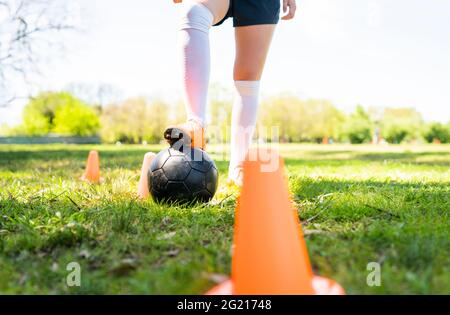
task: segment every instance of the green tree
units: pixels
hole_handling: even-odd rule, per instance
[[[233,103],[232,94],[228,89],[216,83],[211,86],[210,91],[210,107],[209,105],[210,123],[208,129],[208,140],[212,142],[219,143],[227,142],[230,134],[231,134],[230,128],[231,124],[232,110]]]
[[[343,133],[348,140],[353,144],[358,144],[370,142],[372,137],[373,124],[368,114],[361,105],[358,105],[354,113],[350,115],[345,122],[344,129]]]
[[[86,105],[79,101],[76,101],[71,104],[66,104],[57,108],[55,114],[53,131],[58,134],[65,135],[88,136],[94,135],[98,132],[100,125],[100,121],[98,116],[94,109]]]
[[[446,125],[445,125],[441,123],[434,122],[429,124],[425,127],[425,131],[423,135],[425,139],[428,143],[431,143],[437,140],[442,143],[449,143],[450,141],[450,122]]]
[[[171,114],[169,118],[169,120],[174,122],[177,123],[181,123],[185,121],[186,121],[186,113],[185,106],[184,102],[180,100],[175,103],[174,106],[170,112],[169,110],[169,114]]]
[[[405,141],[418,139],[423,126],[423,122],[421,114],[414,109],[410,108],[387,108],[384,112],[380,123],[382,136],[390,143],[401,143]]]
[[[144,140],[145,140],[151,143],[159,143],[163,138],[162,136],[164,131],[170,123],[169,118],[169,105],[163,101],[159,100],[155,100],[148,104],[145,122],[146,127],[144,136]]]
[[[34,135],[46,135],[51,131],[54,126],[54,118],[57,107],[63,105],[70,97],[70,95],[66,93],[60,93],[47,92],[39,94],[37,97],[31,99],[29,103],[25,107],[23,111],[23,129],[27,135],[33,136]]]
[[[142,121],[145,121],[146,109],[146,101],[142,98],[136,98],[134,99],[129,99],[122,103],[109,105],[104,108],[101,118],[101,135],[103,140],[110,143],[118,141],[129,143],[139,143],[143,137],[145,126]]]
[[[158,100],[148,103],[146,99],[142,98],[135,98],[124,101],[123,103],[106,106],[103,111],[101,118],[102,125],[101,134],[103,140],[110,143],[118,141],[129,143],[140,143],[144,140],[148,142],[155,143],[161,141],[164,128],[169,124],[169,108],[168,104]]]
[[[315,140],[317,142],[321,142],[325,138],[332,138],[337,139],[340,135],[345,116],[330,102],[325,100],[310,100],[305,103],[306,107],[305,109],[307,117],[303,117],[310,122],[306,125],[312,126],[307,131],[308,138]]]
[[[66,92],[45,92],[30,100],[23,110],[23,125],[20,129],[27,135],[33,136],[40,135],[45,135],[52,132],[64,134],[79,135],[90,135],[95,134],[99,126],[99,120],[95,111],[85,103]]]
[[[331,102],[324,100],[310,100],[304,101],[293,95],[289,94],[283,94],[269,99],[262,103],[260,111],[260,123],[266,128],[278,127],[280,139],[283,142],[320,141],[324,138],[339,138],[342,127],[344,116]]]
[[[277,128],[279,137],[281,142],[299,142],[303,140],[306,140],[308,131],[312,128],[311,122],[307,115],[305,103],[294,96],[289,94],[283,94],[276,97],[270,98],[262,102],[259,115],[260,119],[259,124],[267,130],[266,135],[267,139],[271,137],[270,133],[272,128]]]

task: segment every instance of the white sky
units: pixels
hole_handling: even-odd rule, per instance
[[[285,90],[305,98],[327,98],[340,108],[347,110],[359,103],[368,106],[414,107],[420,111],[427,120],[449,121],[450,117],[450,0],[298,0],[299,8],[295,21],[281,22],[277,30],[262,82],[263,95],[271,95]],[[64,58],[52,64],[40,82],[41,90],[62,88],[71,83],[112,84],[123,92],[124,96],[157,96],[173,100],[180,97],[176,46],[177,6],[170,0],[78,0],[86,30],[81,34],[67,37],[68,52]],[[234,52],[233,28],[230,20],[220,27],[213,28],[211,32],[212,58],[211,82],[216,82],[231,87]],[[21,105],[0,111],[0,123],[5,122],[12,124],[20,121]]]

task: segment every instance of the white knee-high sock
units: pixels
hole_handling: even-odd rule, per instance
[[[229,178],[239,184],[241,180],[240,175],[243,161],[244,161],[250,147],[255,129],[256,124],[259,99],[259,93],[260,81],[235,81],[235,101],[233,107],[231,133],[231,151],[229,171]]]
[[[189,121],[195,121],[204,127],[206,120],[206,111],[210,69],[210,57],[209,30],[214,22],[214,17],[210,10],[205,6],[192,0],[185,0],[182,5],[181,12],[181,21],[179,34],[183,80],[184,97],[187,115]]]

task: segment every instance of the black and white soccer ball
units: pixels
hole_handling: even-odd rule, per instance
[[[156,202],[184,203],[197,202],[207,202],[211,200],[215,194],[218,186],[218,170],[213,160],[202,150],[195,148],[185,148],[182,152],[171,147],[158,153],[152,162],[148,172],[149,191]]]

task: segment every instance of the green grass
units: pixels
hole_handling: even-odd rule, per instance
[[[0,293],[20,293],[86,293],[201,294],[214,285],[217,275],[230,273],[235,197],[225,198],[226,192],[220,192],[212,203],[191,208],[160,206],[150,201],[139,201],[135,195],[143,155],[147,151],[158,151],[161,146],[88,146],[58,145],[0,146]],[[450,185],[450,146],[399,146],[385,147],[355,146],[283,145],[280,150],[286,161],[289,182],[303,226],[314,271],[318,274],[331,277],[341,283],[349,294],[363,294],[450,293]],[[104,184],[92,185],[77,180],[82,173],[89,149],[99,149]],[[66,282],[66,265],[74,260],[81,265],[81,287],[67,287]],[[366,284],[367,264],[374,261],[381,263],[382,286],[370,287]],[[211,147],[210,151],[224,179],[227,166],[222,147]]]

